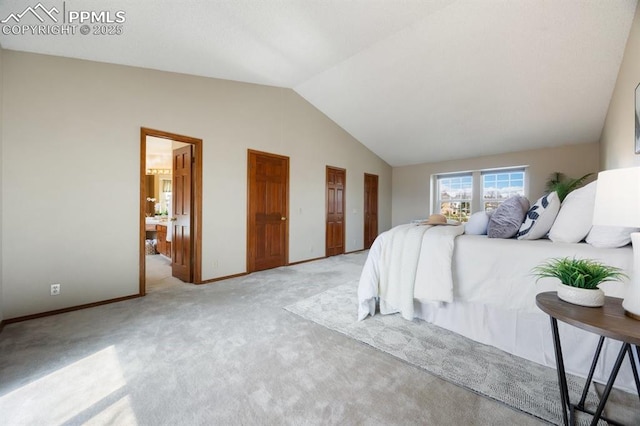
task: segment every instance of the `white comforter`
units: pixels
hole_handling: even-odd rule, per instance
[[[414,303],[432,300],[447,302],[457,301],[483,304],[505,309],[513,309],[528,312],[540,312],[535,304],[535,294],[546,291],[556,291],[557,281],[553,279],[537,280],[531,271],[534,267],[551,258],[564,257],[573,257],[595,259],[609,265],[621,268],[631,276],[633,258],[631,246],[613,249],[597,248],[585,243],[555,243],[545,239],[530,241],[510,239],[490,239],[485,236],[473,235],[459,235],[459,227],[435,227],[424,235],[440,233],[439,238],[421,240],[422,247],[414,242],[414,250],[419,252]],[[361,275],[358,292],[359,300],[359,320],[375,313],[375,301],[376,297],[398,300],[392,296],[382,293],[382,272],[390,258],[404,256],[412,250],[406,247],[392,255],[387,250],[398,250],[391,242],[396,228],[406,229],[414,225],[401,225],[380,235],[372,245]],[[628,280],[621,282],[608,282],[600,286],[608,296],[623,297]],[[442,297],[442,292],[452,290],[452,297]],[[381,303],[381,313],[391,313],[383,311]]]
[[[400,312],[403,317],[410,320],[414,317],[414,298],[424,302],[451,302],[453,298],[453,284],[451,264],[455,237],[463,233],[464,226],[432,226],[411,224],[398,226],[380,235],[373,244],[361,276],[359,288],[359,300],[365,302],[360,304],[358,316],[360,320],[375,313],[375,298],[379,297],[381,314],[387,314]]]

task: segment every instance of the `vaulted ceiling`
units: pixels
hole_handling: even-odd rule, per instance
[[[42,6],[60,20],[76,10],[123,12],[122,35],[104,36],[74,34],[70,36],[0,34],[0,42],[4,48],[291,88],[393,166],[473,157],[541,147],[594,142],[599,140],[638,0],[236,0],[202,1],[170,0],[136,1],[42,0]],[[16,16],[38,2],[3,0],[0,6],[0,19],[11,25],[37,19],[29,14]]]

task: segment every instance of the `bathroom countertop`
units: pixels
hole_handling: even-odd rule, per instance
[[[169,221],[166,218],[162,219],[158,219],[151,217],[146,217],[145,220],[146,225],[155,225],[168,226]]]

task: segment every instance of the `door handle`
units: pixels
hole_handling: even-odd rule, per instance
[[[172,221],[176,221],[178,219],[176,217],[172,217],[168,220]]]
[[[284,221],[286,220],[286,217],[281,217],[281,220]]]

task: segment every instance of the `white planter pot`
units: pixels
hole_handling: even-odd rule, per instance
[[[573,287],[563,284],[559,284],[557,293],[559,298],[567,302],[578,305],[589,307],[599,307],[604,305],[605,295],[601,289],[588,289]]]

